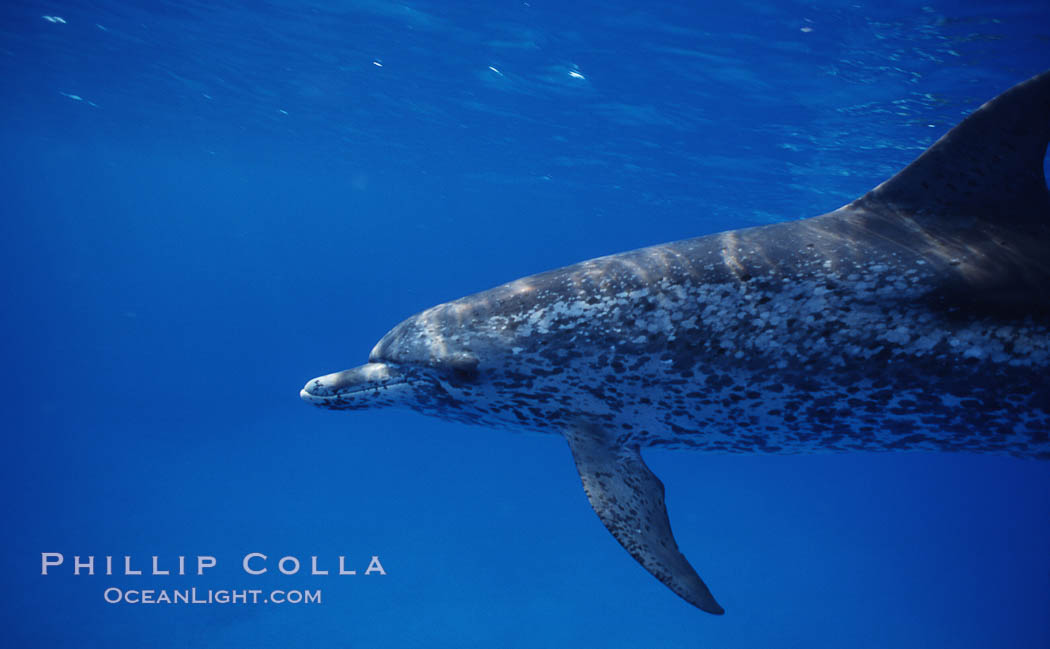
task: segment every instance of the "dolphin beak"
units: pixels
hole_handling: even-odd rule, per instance
[[[317,406],[336,409],[357,409],[392,403],[393,392],[398,392],[397,388],[407,387],[408,377],[395,366],[381,362],[371,362],[361,366],[315,378],[309,381],[300,392],[301,399]]]

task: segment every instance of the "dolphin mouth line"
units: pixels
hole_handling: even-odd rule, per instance
[[[422,379],[406,374],[394,365],[380,362],[370,362],[361,366],[312,379],[300,390],[300,399],[316,405],[342,405],[354,402],[357,396],[376,395],[386,391],[418,382]]]
[[[309,391],[310,383],[300,391],[300,396],[303,400],[317,402],[322,402],[349,397],[353,395],[368,392],[380,392],[398,385],[409,384],[418,382],[418,378],[414,380],[406,377],[383,382],[378,382],[351,387],[326,395],[315,394]]]

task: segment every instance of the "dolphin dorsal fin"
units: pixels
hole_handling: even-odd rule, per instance
[[[1050,194],[1047,189],[1043,165],[1050,134],[1050,70],[1015,86],[982,106],[936,142],[907,167],[853,203],[850,207],[907,214],[918,219],[958,218],[996,221],[1000,225],[1045,224],[1050,217]]]

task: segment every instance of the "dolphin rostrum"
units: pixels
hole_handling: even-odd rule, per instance
[[[820,450],[962,450],[1050,458],[1050,202],[1042,167],[1050,133],[1050,70],[1016,86],[978,109],[898,174],[848,205],[814,218],[704,236],[595,259],[525,278],[426,310],[397,325],[378,342],[365,365],[309,380],[300,397],[323,408],[350,410],[395,405],[446,419],[500,428],[559,433],[567,439],[589,501],[608,530],[643,567],[685,600],[710,614],[724,611],[676,545],[665,508],[663,485],[644,463],[640,450],[651,445],[729,452],[787,453]]]

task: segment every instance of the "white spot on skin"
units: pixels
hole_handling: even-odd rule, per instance
[[[886,333],[883,339],[891,343],[900,345],[908,342],[910,337],[907,326],[901,325]]]

